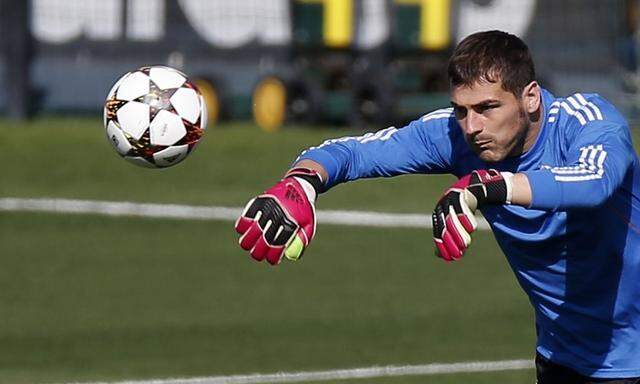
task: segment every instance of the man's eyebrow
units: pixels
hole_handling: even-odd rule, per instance
[[[472,107],[480,107],[495,104],[499,104],[500,102],[500,100],[496,99],[488,99],[480,102],[471,106]],[[450,101],[451,106],[455,108],[455,107],[459,107],[459,105],[452,101]]]
[[[493,104],[500,103],[500,100],[494,99],[486,99],[488,100],[484,100],[474,105],[474,107],[477,106],[485,106]]]

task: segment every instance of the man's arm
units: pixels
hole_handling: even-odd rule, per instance
[[[531,188],[529,181],[527,177],[524,173],[515,173],[512,179],[512,191],[511,204],[521,206],[526,208],[530,207],[532,199],[532,195]]]
[[[325,190],[338,184],[364,178],[387,177],[404,174],[419,173],[447,173],[451,171],[451,157],[452,147],[449,124],[454,120],[449,109],[436,113],[435,118],[431,115],[414,121],[402,128],[391,127],[375,132],[367,133],[361,136],[351,136],[327,140],[323,143],[305,150],[294,163],[298,166],[302,161],[309,160],[315,163],[309,166],[313,167],[320,165],[324,171],[325,181]]]
[[[635,153],[628,128],[624,126],[599,124],[598,126],[584,126],[579,138],[573,142],[567,153],[567,163],[552,167],[547,166],[538,170],[524,171],[530,183],[532,197],[530,207],[534,209],[545,210],[564,210],[578,208],[584,209],[599,206],[609,199],[618,188],[622,185],[629,170],[635,160]]]
[[[317,195],[340,183],[366,177],[390,176],[408,173],[444,172],[448,170],[450,145],[447,131],[452,112],[448,109],[435,112],[400,129],[392,127],[360,136],[333,139],[304,151],[281,180],[262,194],[249,201],[235,225],[236,231],[241,235],[239,241],[241,247],[246,250],[257,260],[266,260],[273,265],[279,263],[283,256],[291,260],[299,259],[315,235],[315,202]]]
[[[495,171],[477,170],[463,177],[445,192],[443,196],[438,202],[432,216],[435,245],[439,256],[448,261],[459,259],[471,243],[471,233],[476,229],[475,210],[484,205],[512,204],[539,210],[564,210],[578,208],[585,209],[601,205],[621,186],[630,167],[634,163],[635,154],[628,129],[625,125],[602,122],[581,127],[580,135],[574,141],[566,154],[567,160],[565,164],[516,174],[502,173]]]
[[[512,191],[511,204],[517,205],[525,207],[529,207],[531,203],[531,188],[527,176],[522,173],[517,173],[513,175],[512,184]],[[306,168],[318,172],[323,180],[327,180],[328,176],[327,172],[323,166],[312,160],[308,160],[304,159],[296,163],[292,168]]]
[[[320,164],[312,160],[305,159],[295,163],[291,169],[300,168],[304,168],[312,170],[318,173],[322,179],[324,181],[328,180],[328,174],[325,168]]]

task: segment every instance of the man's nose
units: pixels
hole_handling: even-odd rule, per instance
[[[479,114],[472,112],[474,111],[469,111],[466,117],[465,132],[468,135],[475,135],[483,130],[483,123]]]

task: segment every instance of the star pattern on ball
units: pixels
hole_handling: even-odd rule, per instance
[[[172,96],[176,93],[179,88],[162,89],[151,79],[149,79],[149,92],[135,100],[147,104],[149,107],[149,121],[152,121],[160,111],[165,110],[176,114],[176,112],[170,100]]]

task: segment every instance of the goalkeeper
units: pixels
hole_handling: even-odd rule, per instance
[[[315,198],[335,185],[360,178],[386,177],[410,173],[451,173],[460,179],[442,194],[433,211],[433,237],[437,254],[446,261],[460,260],[471,243],[476,225],[474,212],[479,209],[487,219],[518,280],[534,307],[537,334],[536,363],[538,383],[640,383],[640,165],[632,145],[628,124],[613,106],[597,94],[578,93],[565,98],[557,98],[536,82],[533,62],[527,47],[518,37],[497,30],[470,35],[456,47],[448,64],[451,107],[434,111],[399,129],[393,127],[359,137],[347,137],[329,141],[304,151],[281,181],[250,202],[236,223],[241,245],[255,258],[277,264],[283,256],[297,260],[315,235]]]

